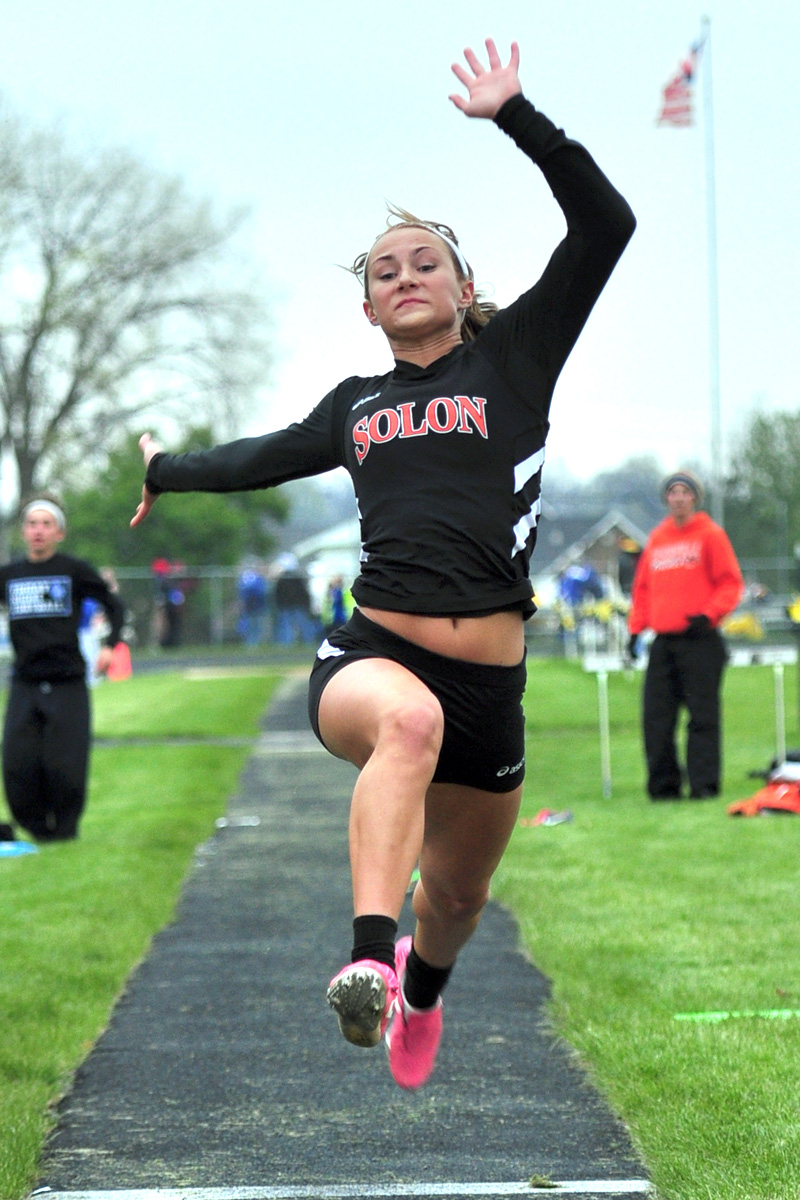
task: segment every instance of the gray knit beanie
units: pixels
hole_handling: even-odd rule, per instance
[[[694,495],[696,504],[702,505],[704,497],[704,491],[703,486],[698,478],[692,472],[682,469],[671,474],[665,478],[662,484],[662,496],[665,500],[669,490],[674,484],[681,483],[690,489]]]

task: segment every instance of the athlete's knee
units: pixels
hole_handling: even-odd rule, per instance
[[[466,882],[462,885],[440,885],[434,880],[426,877],[423,881],[425,897],[430,908],[439,919],[451,923],[461,924],[470,922],[478,917],[488,901],[489,897],[489,885]]]
[[[435,696],[406,698],[389,708],[381,720],[379,732],[379,744],[400,746],[414,763],[430,759],[434,764],[438,758],[443,736],[443,716],[441,707]]]

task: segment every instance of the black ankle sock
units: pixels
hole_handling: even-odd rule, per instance
[[[352,951],[351,962],[369,958],[395,968],[395,942],[398,929],[397,921],[387,916],[378,914],[356,917],[353,922],[354,943]]]
[[[412,944],[406,963],[403,981],[403,994],[406,1000],[413,1008],[424,1009],[433,1007],[449,978],[452,968],[438,968],[430,965],[419,957]]]

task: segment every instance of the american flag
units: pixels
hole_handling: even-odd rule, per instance
[[[696,77],[699,54],[702,47],[702,41],[693,45],[676,72],[663,88],[662,106],[656,124],[680,127],[687,127],[694,124],[693,113],[693,85]]]

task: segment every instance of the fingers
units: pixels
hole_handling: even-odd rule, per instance
[[[464,55],[469,71],[460,63],[451,64],[451,70],[469,94],[465,97],[459,94],[451,94],[448,99],[467,116],[482,117],[493,117],[502,103],[512,95],[521,90],[518,77],[519,51],[518,43],[512,41],[508,66],[504,67],[493,39],[487,38],[485,43],[488,60],[488,71],[483,65],[473,50],[469,47],[464,50]]]
[[[143,485],[142,494],[142,499],[130,523],[130,527],[135,527],[145,519],[156,500],[157,496],[148,491]],[[150,461],[156,454],[161,452],[161,447],[153,439],[149,432],[145,432],[140,438],[138,444],[143,453],[145,468],[149,466]]]
[[[485,73],[482,65],[476,55],[471,48],[465,48],[464,55],[475,76],[478,77]]]
[[[138,506],[134,515],[130,522],[130,527],[132,528],[138,525],[146,518],[154,504],[157,497],[151,493],[143,486],[142,495],[142,499]]]
[[[464,51],[464,56],[473,74],[471,78],[459,63],[452,64],[452,69],[462,84],[468,87],[474,80],[487,73],[479,59],[473,50],[467,46]],[[488,37],[485,43],[490,71],[504,70],[502,62],[494,40]],[[515,71],[519,68],[519,47],[517,42],[512,42],[508,67]]]
[[[469,74],[460,63],[453,63],[451,66],[452,71],[463,85],[469,90],[479,76],[485,73],[483,68],[473,51],[469,48],[464,50],[464,55],[472,71],[472,75]]]
[[[129,524],[131,528],[135,527],[145,519],[147,513],[143,502],[140,502],[134,515]]]
[[[500,58],[493,39],[487,38],[485,42],[490,69],[498,69],[502,66]]]
[[[473,80],[459,63],[454,63],[450,66],[452,71],[463,85],[469,90]]]

